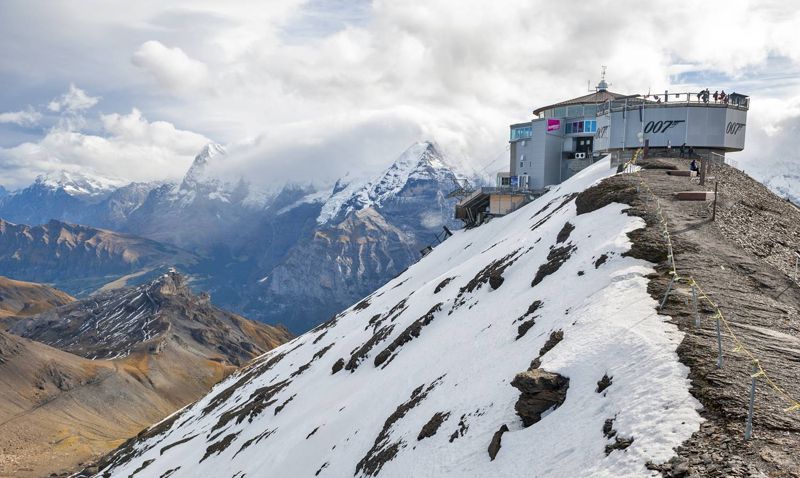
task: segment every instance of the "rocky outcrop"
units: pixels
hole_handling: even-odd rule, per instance
[[[509,431],[508,425],[503,424],[497,432],[493,435],[492,439],[488,448],[488,452],[490,460],[494,460],[499,452],[501,447],[501,440],[504,433]]]
[[[514,407],[526,428],[538,422],[545,411],[556,408],[564,402],[569,384],[569,379],[557,374],[537,369],[533,369],[516,375],[511,384],[520,391],[520,397]]]
[[[213,306],[204,294],[195,295],[189,288],[185,276],[173,271],[162,275],[151,282],[137,287],[101,293],[27,319],[19,319],[11,330],[20,335],[90,359],[106,359],[129,356],[137,353],[158,354],[167,346],[178,346],[197,355],[217,360],[223,364],[240,366],[256,356],[288,340],[290,336],[285,329],[253,322]]]

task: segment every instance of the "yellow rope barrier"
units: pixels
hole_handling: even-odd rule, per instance
[[[749,350],[732,329],[731,324],[718,306],[706,293],[693,277],[683,278],[677,272],[671,236],[669,230],[669,224],[665,216],[658,197],[638,170],[631,172],[636,174],[641,184],[656,201],[656,209],[658,218],[664,229],[664,236],[667,243],[668,256],[671,266],[669,273],[675,282],[683,282],[699,291],[698,297],[708,303],[715,312],[713,319],[720,319],[733,342],[735,346],[733,350],[734,353],[742,353],[752,360],[756,371],[751,377],[756,378],[763,377],[767,384],[779,395],[791,405],[783,411],[788,412],[800,411],[800,401],[795,399],[771,378],[753,352]],[[635,166],[642,153],[641,147],[634,154],[630,161],[625,164],[625,169]]]

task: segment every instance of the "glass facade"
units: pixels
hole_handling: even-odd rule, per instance
[[[583,116],[583,105],[574,105],[572,106],[568,106],[567,109],[567,117]]]
[[[596,133],[597,124],[596,120],[586,120],[582,121],[566,122],[566,134],[585,133]]]
[[[550,108],[539,113],[539,117],[544,118],[552,118],[575,117],[581,116],[586,117],[596,117],[598,110],[598,105],[594,104],[586,104],[582,105],[571,105],[564,107]]]
[[[523,139],[531,138],[532,134],[532,126],[522,126],[520,127],[515,127],[511,129],[510,141],[513,141]]]

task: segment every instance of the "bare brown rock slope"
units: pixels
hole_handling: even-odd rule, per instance
[[[197,259],[194,255],[178,248],[140,237],[87,226],[66,223],[54,220],[38,226],[16,224],[0,219],[0,273],[16,279],[50,283],[74,295],[91,292],[121,276],[173,266],[193,264]]]
[[[14,280],[0,276],[0,326],[3,319],[12,316],[31,316],[71,302],[75,299],[63,292],[45,285]]]
[[[54,472],[66,472],[112,449],[147,426],[203,396],[214,384],[251,359],[289,339],[287,330],[252,322],[214,307],[206,295],[193,295],[180,274],[168,273],[146,285],[101,294],[54,309],[34,317],[18,319],[12,328],[27,339],[7,334],[0,335],[0,476],[41,476]]]
[[[643,169],[640,173],[659,201],[671,233],[679,277],[693,277],[728,319],[732,331],[761,364],[773,382],[795,400],[800,399],[800,316],[800,286],[792,281],[793,266],[792,251],[800,248],[800,211],[742,172],[725,165],[716,165],[710,174],[715,178],[702,187],[687,178],[668,176],[663,169]],[[786,411],[793,403],[771,387],[764,377],[759,377],[756,390],[753,438],[747,442],[744,437],[753,360],[733,342],[729,329],[722,324],[723,367],[716,368],[717,352],[715,310],[706,303],[700,305],[700,326],[695,328],[690,285],[681,281],[669,296],[662,313],[670,316],[686,334],[678,351],[681,360],[691,368],[692,392],[704,406],[702,414],[706,420],[696,434],[677,451],[679,456],[668,463],[652,465],[666,477],[739,477],[762,476],[800,477],[800,411]],[[654,298],[661,300],[670,279],[666,246],[656,214],[656,202],[637,175],[628,174],[610,178],[584,194],[585,203],[597,208],[610,200],[630,204],[632,213],[644,218],[650,227],[630,234],[635,245],[630,253],[658,264],[649,289]],[[674,199],[673,192],[688,190],[714,190],[714,181],[720,181],[716,220],[712,221],[712,202],[681,202]],[[688,162],[660,157],[659,162],[688,170]]]

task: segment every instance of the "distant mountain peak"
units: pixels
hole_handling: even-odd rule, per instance
[[[325,203],[317,220],[318,224],[324,224],[349,213],[373,206],[379,207],[387,200],[398,195],[411,180],[424,180],[445,181],[454,174],[433,142],[429,141],[421,141],[413,144],[408,148],[386,169],[374,178],[366,181],[353,179],[346,177],[338,180],[332,191],[330,198]]]
[[[217,143],[207,143],[195,158],[192,165],[187,172],[180,187],[183,190],[195,189],[199,183],[207,182],[212,178],[208,178],[207,171],[209,163],[213,158],[226,155],[226,151],[223,146]]]
[[[42,174],[36,177],[34,184],[38,186],[53,190],[62,190],[68,194],[74,196],[81,196],[90,197],[106,195],[129,183],[122,179],[103,176],[94,173],[86,172],[78,172],[61,170],[57,172]]]

